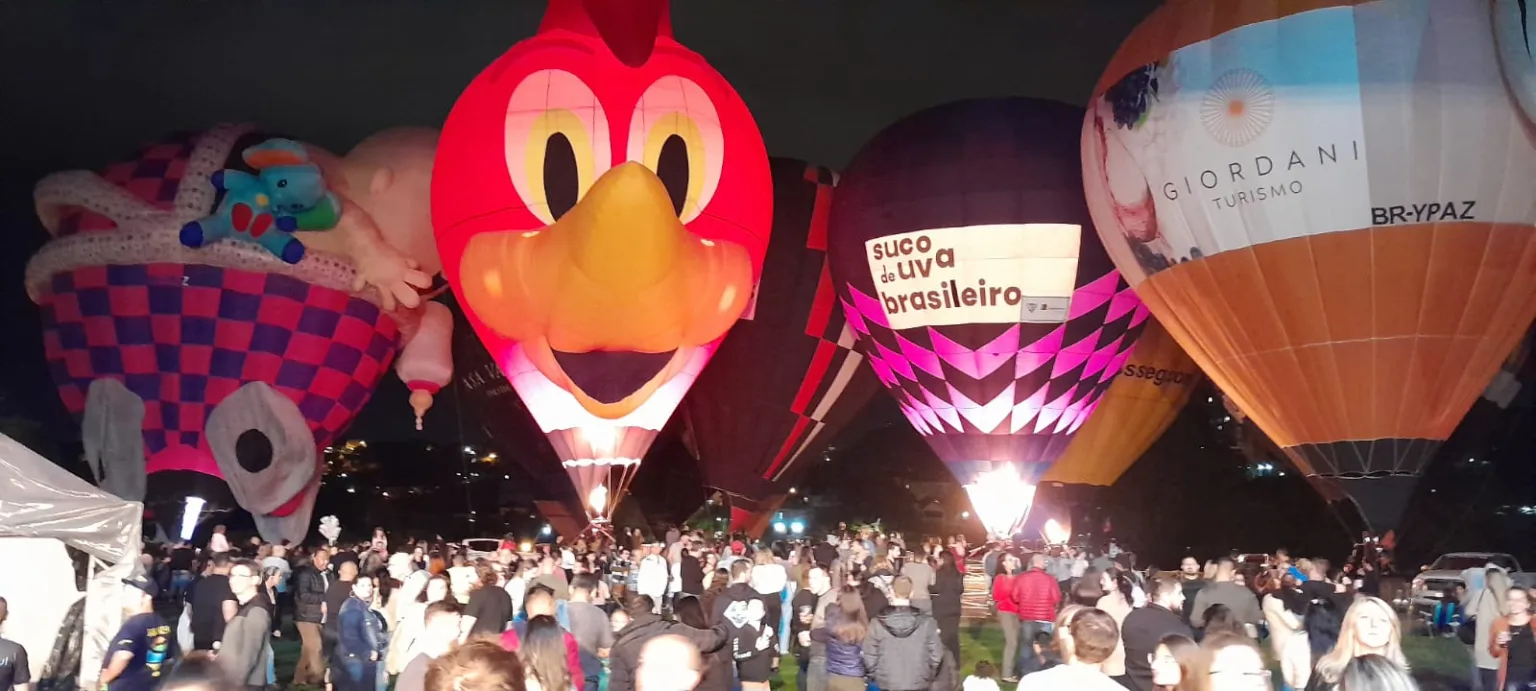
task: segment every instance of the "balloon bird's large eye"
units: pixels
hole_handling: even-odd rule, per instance
[[[612,158],[608,125],[600,103],[589,87],[573,74],[559,70],[543,70],[529,75],[513,91],[508,103],[504,134],[506,163],[514,186],[527,208],[544,223],[552,223],[576,204],[599,176],[609,168]]]
[[[647,88],[635,108],[628,140],[627,159],[642,163],[655,172],[665,185],[681,220],[686,223],[697,217],[707,205],[719,183],[723,159],[723,136],[717,112],[711,100],[701,87],[691,80],[676,76],[668,76],[660,79]]]
[[[259,516],[276,511],[310,485],[318,472],[314,435],[296,404],[263,382],[252,382],[246,384],[220,402],[208,416],[205,431],[209,447],[237,502],[253,514]]]

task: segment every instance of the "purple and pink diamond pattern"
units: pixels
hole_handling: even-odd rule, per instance
[[[963,477],[1009,462],[1021,462],[1029,477],[1036,477],[1064,451],[1073,433],[1083,424],[1130,355],[1149,312],[1116,271],[1080,286],[1073,294],[1068,320],[1038,337],[1040,324],[1000,324],[991,340],[972,346],[960,343],[945,332],[961,328],[973,333],[978,325],[891,330],[880,302],[849,286],[841,304],[851,326],[858,333],[871,366],[913,426],[924,435],[943,461]]]

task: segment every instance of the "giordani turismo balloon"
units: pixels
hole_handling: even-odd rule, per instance
[[[1535,151],[1528,128],[1506,92],[1491,34],[1487,0],[1261,1],[1193,0],[1169,3],[1152,14],[1123,44],[1095,91],[1082,132],[1082,156],[1089,206],[1106,248],[1154,314],[1210,377],[1308,473],[1338,482],[1378,531],[1394,527],[1404,512],[1419,474],[1465,414],[1536,314]]]
[[[672,37],[665,0],[551,0],[537,35],[516,45],[478,76],[461,95],[445,124],[433,177],[432,216],[446,274],[470,323],[547,435],[594,519],[608,518],[638,463],[724,335],[747,306],[766,248],[771,217],[771,189],[764,143],[745,105],[722,76]]]
[[[836,188],[829,231],[829,256],[843,309],[874,371],[910,420],[967,490],[982,522],[995,534],[1010,534],[1028,508],[1036,479],[1060,455],[1129,356],[1148,314],[1101,248],[1084,204],[1076,137],[1082,110],[1056,103],[1019,98],[960,102],[922,111],[884,130],[861,150]]]

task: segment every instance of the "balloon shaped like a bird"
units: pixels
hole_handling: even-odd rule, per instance
[[[445,124],[433,179],[433,221],[445,272],[469,321],[549,438],[594,518],[607,518],[646,450],[750,299],[767,244],[772,195],[765,145],[743,101],[714,69],[672,37],[665,0],[551,0],[537,35],[516,45],[478,76],[463,92]]]

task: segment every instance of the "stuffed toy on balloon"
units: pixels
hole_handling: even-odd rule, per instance
[[[334,546],[339,538],[341,533],[341,526],[337,517],[333,515],[328,515],[321,518],[319,524],[318,531],[327,541],[329,545]]]
[[[81,421],[86,458],[99,485],[124,498],[146,502],[146,515],[174,527],[194,496],[215,510],[246,509],[266,541],[300,541],[307,535],[322,473],[322,450],[338,440],[391,364],[413,391],[414,417],[419,418],[451,375],[450,346],[451,316],[445,306],[421,298],[439,267],[430,223],[429,190],[438,132],[404,128],[377,133],[340,157],[310,145],[257,132],[249,125],[224,125],[147,146],[135,158],[95,171],[69,171],[46,176],[35,188],[36,211],[53,238],[28,263],[25,286],[42,311],[46,360],[65,406]],[[187,246],[188,227],[198,227],[203,241]]]

